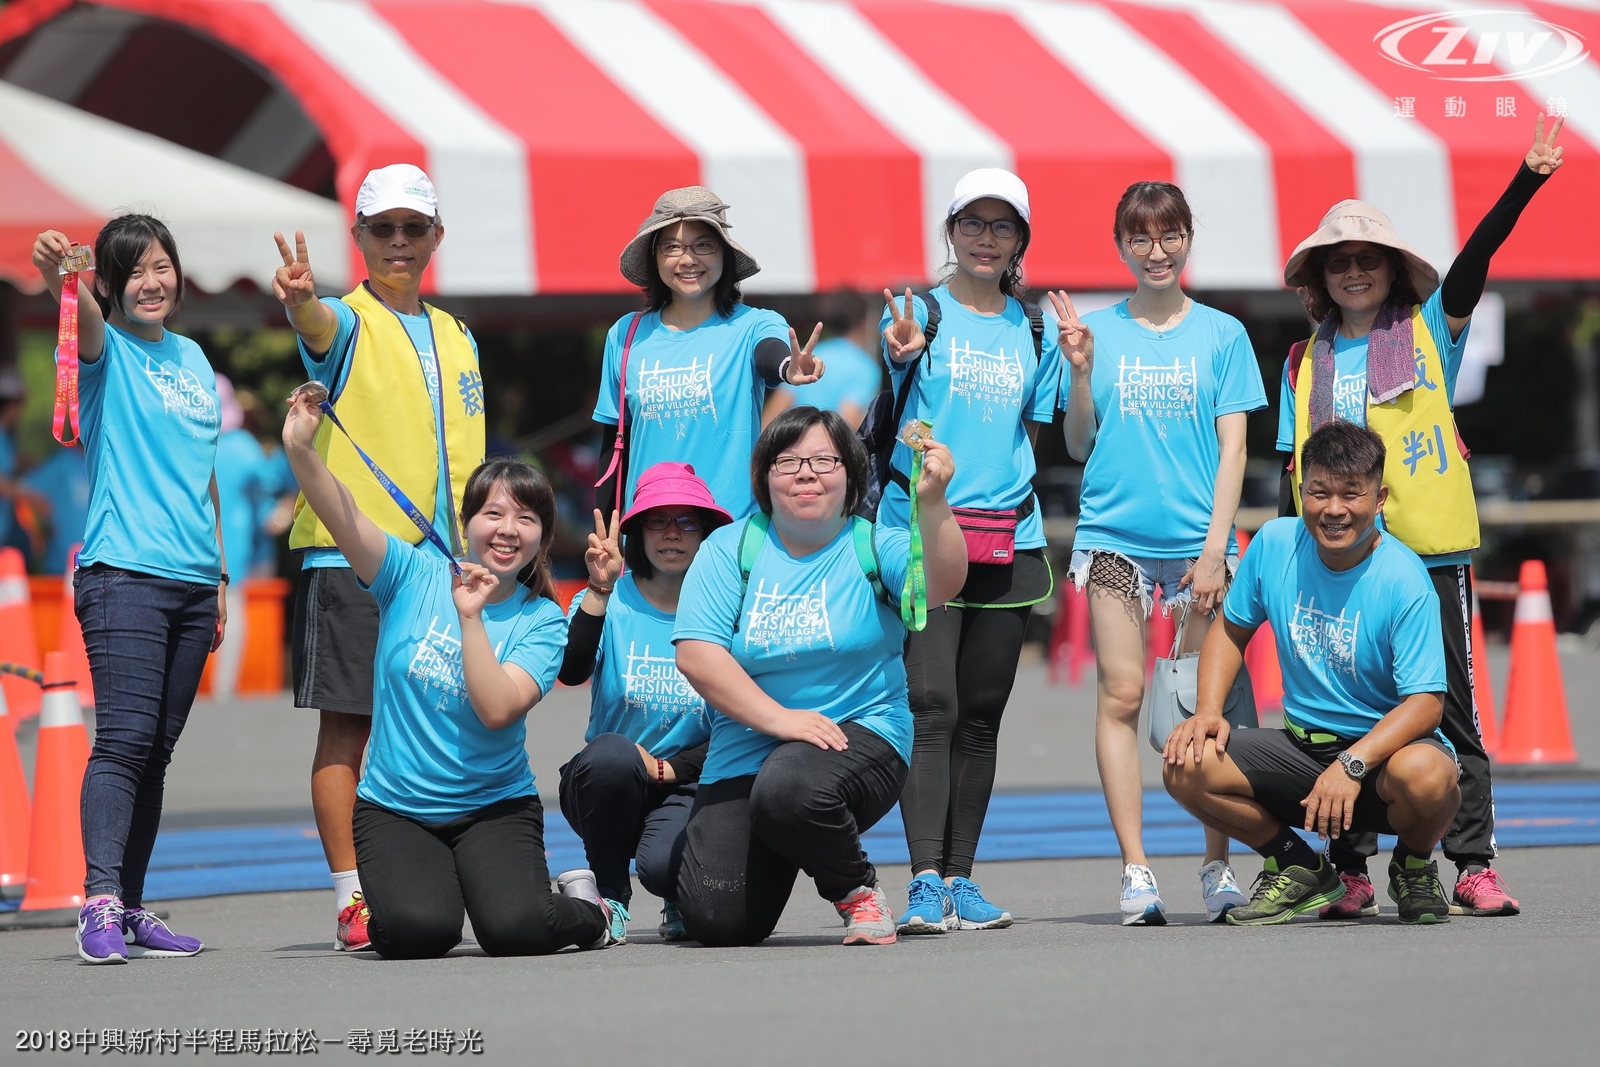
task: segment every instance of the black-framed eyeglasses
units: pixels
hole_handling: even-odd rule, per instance
[[[1129,251],[1137,257],[1146,257],[1153,253],[1157,241],[1147,235],[1137,235],[1127,239]],[[1159,237],[1159,243],[1163,251],[1168,254],[1175,254],[1181,250],[1189,234],[1185,232],[1169,232]]]
[[[408,222],[400,226],[390,222],[364,222],[359,223],[359,227],[366,230],[375,238],[385,240],[393,236],[397,228],[403,231],[406,237],[413,240],[419,240],[434,230],[436,224],[432,222],[424,223]]]
[[[711,238],[701,238],[688,245],[673,240],[663,241],[657,244],[656,249],[659,254],[666,258],[677,258],[681,256],[687,251],[698,257],[705,258],[713,256],[720,252],[721,248],[720,244]]]
[[[1323,265],[1325,272],[1342,275],[1347,272],[1353,262],[1363,271],[1371,272],[1379,269],[1386,258],[1381,252],[1365,251],[1353,255],[1344,253],[1333,253],[1327,256]]]
[[[698,515],[687,514],[674,516],[648,514],[642,519],[642,524],[645,529],[655,532],[665,531],[670,526],[675,525],[681,532],[688,533],[700,532],[704,524]]]
[[[774,461],[772,468],[780,474],[789,475],[797,475],[803,466],[809,466],[812,472],[818,475],[825,475],[837,469],[843,462],[842,457],[830,455],[821,455],[809,457],[802,457],[791,455],[782,455]]]
[[[964,236],[973,237],[980,236],[987,228],[996,239],[1005,240],[1017,237],[1020,232],[1020,225],[1017,221],[1010,219],[985,220],[974,216],[961,216],[956,221],[956,230]]]

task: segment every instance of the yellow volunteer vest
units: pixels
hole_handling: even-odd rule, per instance
[[[1390,490],[1383,512],[1385,528],[1419,555],[1428,556],[1474,550],[1480,545],[1478,518],[1468,465],[1461,451],[1437,347],[1423,319],[1420,305],[1415,305],[1412,316],[1417,372],[1414,387],[1388,403],[1374,404],[1368,395],[1367,426],[1382,438],[1386,447],[1384,481]],[[1296,378],[1294,497],[1297,511],[1302,511],[1299,489],[1300,453],[1309,434],[1313,343],[1306,346]]]
[[[435,410],[423,377],[422,362],[402,322],[364,284],[342,299],[357,315],[357,325],[341,386],[332,397],[350,438],[325,419],[316,436],[316,447],[335,476],[350,489],[358,508],[379,527],[414,545],[422,540],[422,534],[377,482],[350,442],[352,437],[428,517],[434,516],[438,479],[437,419],[444,417],[447,471],[454,504],[450,529],[439,531],[460,556],[462,549],[458,518],[468,477],[484,460],[486,427],[483,388],[471,343],[459,322],[450,314],[424,304],[431,325],[440,373],[442,413]],[[301,495],[297,500],[290,549],[335,546],[332,537]]]

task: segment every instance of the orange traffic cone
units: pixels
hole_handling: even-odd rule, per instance
[[[1050,682],[1059,685],[1063,677],[1074,687],[1080,684],[1085,663],[1093,662],[1093,654],[1087,593],[1079,590],[1071,580],[1062,583],[1056,623],[1051,635]]]
[[[90,669],[80,625],[75,611],[75,577],[78,555],[82,547],[81,542],[69,550],[63,584],[63,599],[59,637],[57,648],[67,656],[65,667],[68,676],[76,680],[76,690],[80,707],[90,709],[96,705]]]
[[[1500,733],[1497,725],[1492,680],[1489,668],[1487,645],[1477,594],[1475,589],[1472,596],[1471,631],[1471,662],[1475,710],[1478,721],[1481,742],[1487,755],[1496,756],[1500,748]]]
[[[1499,762],[1503,764],[1544,763],[1576,763],[1577,756],[1572,739],[1556,643],[1545,568],[1541,561],[1523,561],[1520,574],[1520,590],[1516,603],[1511,651],[1510,676]]]
[[[81,709],[74,693],[74,680],[67,670],[68,659],[62,652],[47,653],[42,711],[40,716],[35,773],[35,801],[31,828],[27,888],[22,911],[79,908],[85,903],[84,884],[86,873],[80,818],[80,795],[90,749]]]
[[[22,554],[14,547],[0,548],[0,662],[12,663],[37,670],[40,665],[28,579]],[[13,731],[22,720],[38,713],[40,706],[40,691],[38,686],[24,678],[9,674],[0,674],[0,688],[8,704]]]
[[[1265,623],[1257,629],[1246,649],[1245,664],[1250,674],[1254,699],[1259,713],[1282,710],[1284,693],[1281,666],[1278,659],[1274,633],[1270,625]],[[1252,536],[1248,532],[1241,530],[1236,532],[1241,558],[1247,550]]]
[[[1171,654],[1176,628],[1176,620],[1171,615],[1164,613],[1161,590],[1158,585],[1153,592],[1152,608],[1147,631],[1148,635],[1145,674],[1147,682],[1153,676],[1155,661],[1158,657],[1166,657]]]
[[[0,899],[16,899],[22,896],[26,886],[31,806],[23,765],[12,730],[6,719],[6,693],[0,689]]]

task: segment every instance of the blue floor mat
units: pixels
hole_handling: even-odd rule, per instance
[[[324,889],[332,886],[314,825],[172,830],[159,835],[147,880],[145,898],[155,900],[268,891]],[[1097,790],[1041,793],[999,793],[993,797],[977,856],[980,861],[1098,857],[1116,857],[1118,850],[1102,795]],[[1600,781],[1509,782],[1496,785],[1497,839],[1501,847],[1600,845]],[[1144,843],[1150,855],[1198,855],[1203,849],[1202,828],[1162,791],[1146,791],[1144,799]],[[581,843],[554,808],[547,814],[546,845],[551,873],[586,865]],[[877,863],[906,863],[909,859],[898,807],[863,837],[866,850]],[[16,902],[5,902],[0,910],[12,910]]]

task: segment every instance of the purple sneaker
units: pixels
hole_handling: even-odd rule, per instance
[[[128,953],[131,957],[183,957],[197,955],[204,947],[199,939],[173,933],[156,914],[140,907],[125,910],[123,921],[123,931]]]
[[[121,964],[127,962],[128,953],[123,934],[124,907],[121,900],[115,897],[101,896],[89,901],[81,908],[77,923],[76,940],[80,958],[91,964]]]

